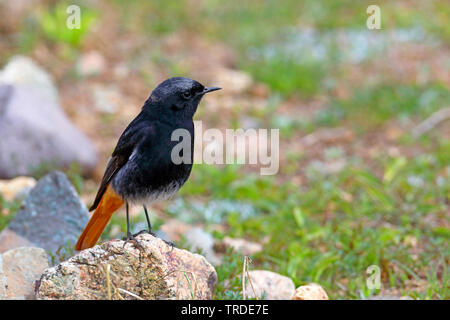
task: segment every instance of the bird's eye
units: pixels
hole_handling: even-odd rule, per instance
[[[188,99],[190,98],[192,94],[191,93],[190,91],[187,91],[182,94],[183,96],[183,98]]]

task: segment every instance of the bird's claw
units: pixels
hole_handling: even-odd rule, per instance
[[[141,251],[144,251],[144,248],[142,246],[135,237],[138,234],[134,235],[128,232],[127,237],[124,237],[123,240],[124,242],[125,240],[124,247],[126,243],[130,242],[134,244],[136,248],[137,248]]]
[[[144,229],[132,235],[132,237],[135,237],[141,234],[145,234],[146,233],[151,235],[156,238],[160,239],[166,243],[167,245],[171,246],[172,249],[172,251],[175,246],[173,242],[165,240],[157,236],[154,232],[150,231]]]

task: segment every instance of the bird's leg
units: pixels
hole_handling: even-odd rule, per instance
[[[126,214],[127,230],[127,239],[131,238],[132,234],[131,236],[130,230],[129,215],[129,205],[127,201],[126,204]]]
[[[143,233],[147,233],[146,232],[153,236],[157,238],[156,234],[154,233],[153,233],[151,224],[147,209],[145,205],[143,205],[144,210],[147,222],[148,227],[148,231],[144,230],[139,231],[138,233],[134,234],[134,236],[136,236]],[[171,246],[173,250],[174,245],[172,242],[161,239],[162,240],[167,244]]]
[[[146,206],[145,205],[143,206],[147,222],[148,226],[148,232],[151,234],[153,234],[152,230],[152,226],[150,220]]]
[[[150,220],[148,213],[148,211],[145,205],[143,205],[144,210],[147,222],[148,227],[148,231],[146,230],[142,230],[135,234],[133,235],[136,236],[143,233],[148,233],[156,237],[154,233],[152,232],[152,228]]]
[[[135,237],[130,231],[129,214],[129,205],[127,201],[126,204],[126,210],[127,228],[127,234],[126,238],[122,239],[126,242],[124,243],[131,242],[140,250],[143,250],[143,248],[139,243]]]

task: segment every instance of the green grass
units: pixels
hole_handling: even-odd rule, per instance
[[[330,107],[319,112],[316,116],[315,121],[316,125],[329,126],[340,124],[344,121],[348,121],[354,128],[362,131],[373,128],[390,120],[396,120],[401,121],[416,117],[423,118],[428,116],[433,112],[445,106],[450,97],[450,90],[442,84],[437,83],[433,84],[419,85],[406,85],[391,83],[384,83],[374,87],[370,86],[359,88],[347,99],[336,99],[331,102]]]
[[[0,193],[0,231],[3,230],[14,217],[20,206],[20,204],[18,201],[14,201],[10,202],[5,200]],[[8,212],[8,214],[1,214],[4,212]]]
[[[227,216],[228,229],[224,235],[214,234],[219,238],[223,236],[242,237],[257,241],[269,236],[270,241],[264,245],[264,251],[254,256],[252,268],[267,268],[291,277],[297,286],[313,281],[325,287],[331,298],[362,298],[379,292],[368,290],[365,284],[366,270],[371,264],[381,267],[383,288],[395,288],[412,297],[426,299],[449,299],[447,266],[450,250],[448,244],[449,230],[439,224],[433,224],[432,219],[443,221],[448,213],[448,201],[450,196],[449,169],[450,158],[448,142],[442,142],[434,152],[411,159],[385,157],[379,161],[384,173],[380,178],[364,165],[350,166],[337,175],[327,176],[315,175],[308,185],[300,189],[288,183],[276,184],[273,179],[249,175],[242,176],[238,167],[219,169],[208,166],[195,166],[192,177],[182,190],[183,196],[192,199],[199,195],[213,199],[230,198],[251,203],[257,211],[257,216],[244,219],[237,213]],[[233,292],[229,282],[240,278],[243,257],[237,254],[233,256],[224,255],[228,262],[218,270],[220,281],[217,292],[217,298],[237,298],[239,286],[235,283]],[[406,284],[412,279],[422,279],[427,281],[425,288],[415,290]],[[411,239],[415,239],[415,245],[411,245]],[[352,195],[351,200],[344,195]]]
[[[73,59],[81,49],[85,40],[98,18],[98,14],[87,1],[80,0],[70,2],[64,1],[53,3],[40,4],[25,17],[22,28],[14,40],[21,54],[28,54],[32,53],[38,43],[45,42],[51,46],[58,45],[62,47],[61,53],[57,49],[56,53],[61,54],[61,59]],[[75,5],[79,6],[80,10],[79,28],[69,29],[67,26],[69,16],[73,16],[73,12],[68,13],[66,10],[71,5]]]
[[[274,91],[287,96],[295,94],[308,98],[323,91],[325,74],[330,77],[336,68],[334,57],[338,52],[331,51],[327,61],[318,61],[313,59],[293,58],[281,53],[270,59],[252,57],[251,52],[262,49],[266,46],[272,44],[279,47],[276,42],[289,30],[304,30],[311,28],[323,32],[339,30],[366,30],[367,8],[373,2],[369,1],[359,1],[309,0],[305,1],[289,0],[283,1],[282,5],[276,0],[255,1],[249,0],[224,2],[216,0],[200,2],[189,0],[144,2],[130,1],[125,4],[119,1],[114,2],[121,14],[122,27],[133,32],[143,32],[151,34],[157,38],[179,32],[184,32],[186,42],[190,41],[190,34],[203,36],[223,43],[233,49],[236,54],[236,67],[247,71],[257,80],[266,84]],[[396,2],[384,0],[377,3],[381,8],[382,32],[399,28],[419,28],[425,30],[429,35],[445,42],[449,41],[450,31],[447,19],[450,7],[445,1],[400,1]]]
[[[274,91],[286,95],[296,94],[308,98],[322,91],[325,74],[330,77],[337,67],[334,58],[340,53],[331,50],[326,60],[318,61],[313,59],[293,58],[284,54],[277,41],[282,38],[287,30],[304,30],[311,28],[323,32],[342,30],[366,30],[367,7],[374,3],[370,1],[345,1],[322,0],[301,1],[291,0],[283,1],[283,6],[276,0],[264,1],[240,1],[238,6],[232,0],[225,4],[221,1],[212,1],[205,3],[200,16],[194,16],[198,23],[194,25],[193,32],[202,32],[214,39],[221,39],[232,47],[238,54],[237,66],[247,71],[257,80],[266,84]],[[446,43],[450,40],[450,32],[449,25],[446,21],[449,15],[450,6],[444,1],[429,1],[425,3],[420,1],[404,2],[380,1],[376,4],[381,8],[382,32],[399,28],[419,28],[428,33],[427,37],[434,37]],[[252,58],[250,52],[260,50],[271,43],[279,53],[270,59],[262,58]],[[334,81],[340,81],[338,76]]]
[[[227,250],[224,256],[224,260],[220,265],[216,267],[216,271],[218,276],[218,283],[215,289],[215,294],[214,299],[225,300],[242,300],[242,292],[241,294],[242,286],[241,280],[242,274],[243,258],[241,254],[236,253],[231,250]]]
[[[271,89],[284,95],[297,93],[303,97],[310,97],[316,94],[321,90],[323,81],[325,76],[325,67],[319,62],[299,61],[280,56],[271,59],[263,60],[258,60],[244,64],[244,70],[248,71],[255,79],[268,85]]]
[[[84,38],[89,31],[96,19],[96,15],[92,9],[86,6],[81,6],[80,2],[77,4],[80,10],[79,28],[68,29],[67,24],[69,15],[66,11],[67,8],[75,3],[63,2],[59,2],[53,6],[51,6],[42,11],[38,15],[38,21],[42,29],[44,36],[49,40],[55,43],[64,43],[74,47],[80,47]],[[74,11],[69,14],[74,16]]]

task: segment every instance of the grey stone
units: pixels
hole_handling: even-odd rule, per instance
[[[97,155],[92,143],[80,130],[76,128],[53,98],[48,98],[51,94],[43,92],[39,86],[23,85],[0,85],[0,138],[0,178],[11,178],[21,175],[31,175],[44,165],[50,165],[56,168],[65,168],[74,163],[78,163],[83,172],[88,173],[94,169],[97,161]]]
[[[50,173],[38,181],[37,185],[32,189],[14,218],[7,227],[12,231],[31,242],[37,246],[53,252],[59,248],[65,246],[70,242],[71,246],[75,244],[80,234],[88,221],[88,212],[85,206],[79,198],[74,188],[63,173],[54,171]]]
[[[97,161],[97,156],[94,147],[88,138],[72,124],[60,106],[58,91],[50,74],[48,73],[29,58],[24,56],[14,56],[0,72],[0,137],[0,178],[10,178],[20,175],[30,175],[42,165],[53,165],[58,168],[65,167],[75,162],[87,173],[93,169]]]
[[[49,74],[31,59],[25,56],[16,55],[12,57],[4,68],[0,72],[0,84],[21,85],[37,87],[48,99],[57,104],[59,103],[58,91],[50,74]]]
[[[11,96],[13,92],[13,86],[9,85],[0,85],[0,118],[6,113],[7,105]]]

